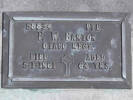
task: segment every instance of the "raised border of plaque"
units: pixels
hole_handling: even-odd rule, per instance
[[[132,87],[131,74],[131,30],[128,21],[129,14],[127,13],[115,13],[107,12],[103,13],[95,12],[3,12],[2,21],[2,83],[2,88],[109,88],[128,89]],[[121,64],[122,69],[121,74],[121,78],[115,78],[111,79],[107,78],[99,79],[99,78],[87,80],[88,81],[68,80],[69,81],[63,80],[57,80],[53,81],[47,80],[38,80],[34,79],[29,80],[21,79],[23,80],[17,79],[16,80],[13,76],[12,68],[13,66],[11,65],[12,61],[12,56],[13,51],[12,47],[13,43],[13,38],[11,38],[13,35],[13,25],[14,21],[18,20],[22,21],[27,20],[57,20],[55,21],[63,20],[68,21],[66,20],[73,21],[77,21],[75,20],[82,21],[108,21],[117,21],[121,22],[121,43],[122,57],[121,55],[122,62],[122,66]]]

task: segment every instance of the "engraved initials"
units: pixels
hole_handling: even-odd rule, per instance
[[[99,24],[86,24],[86,27],[87,31],[95,31],[93,32],[101,31],[101,25]]]
[[[57,41],[59,36],[59,33],[57,32],[53,33],[51,32],[52,39],[53,41]]]

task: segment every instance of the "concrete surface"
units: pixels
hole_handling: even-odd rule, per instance
[[[87,11],[106,12],[130,12],[132,13],[131,17],[129,21],[131,23],[132,31],[132,35],[133,33],[133,0],[0,0],[0,13],[3,11]],[[111,90],[113,89],[1,89],[0,87],[0,100],[107,100],[133,100],[133,89],[131,90],[115,89]],[[2,16],[0,14],[0,34],[1,32],[1,18]],[[0,49],[1,47],[1,34],[0,35]],[[133,40],[132,42],[132,49],[133,47]],[[133,39],[133,34],[131,38]]]

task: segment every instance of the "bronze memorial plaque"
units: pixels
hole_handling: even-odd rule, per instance
[[[5,12],[3,13],[2,44],[2,87],[5,88],[131,88],[131,41],[130,26],[128,23],[128,13],[106,13],[84,12],[21,12]]]

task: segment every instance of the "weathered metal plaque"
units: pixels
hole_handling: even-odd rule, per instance
[[[7,88],[131,88],[131,65],[130,30],[130,26],[127,21],[128,17],[126,13],[90,13],[84,12],[80,13],[60,12],[8,12],[3,14],[3,32],[2,37],[3,41],[2,60],[2,87]]]

